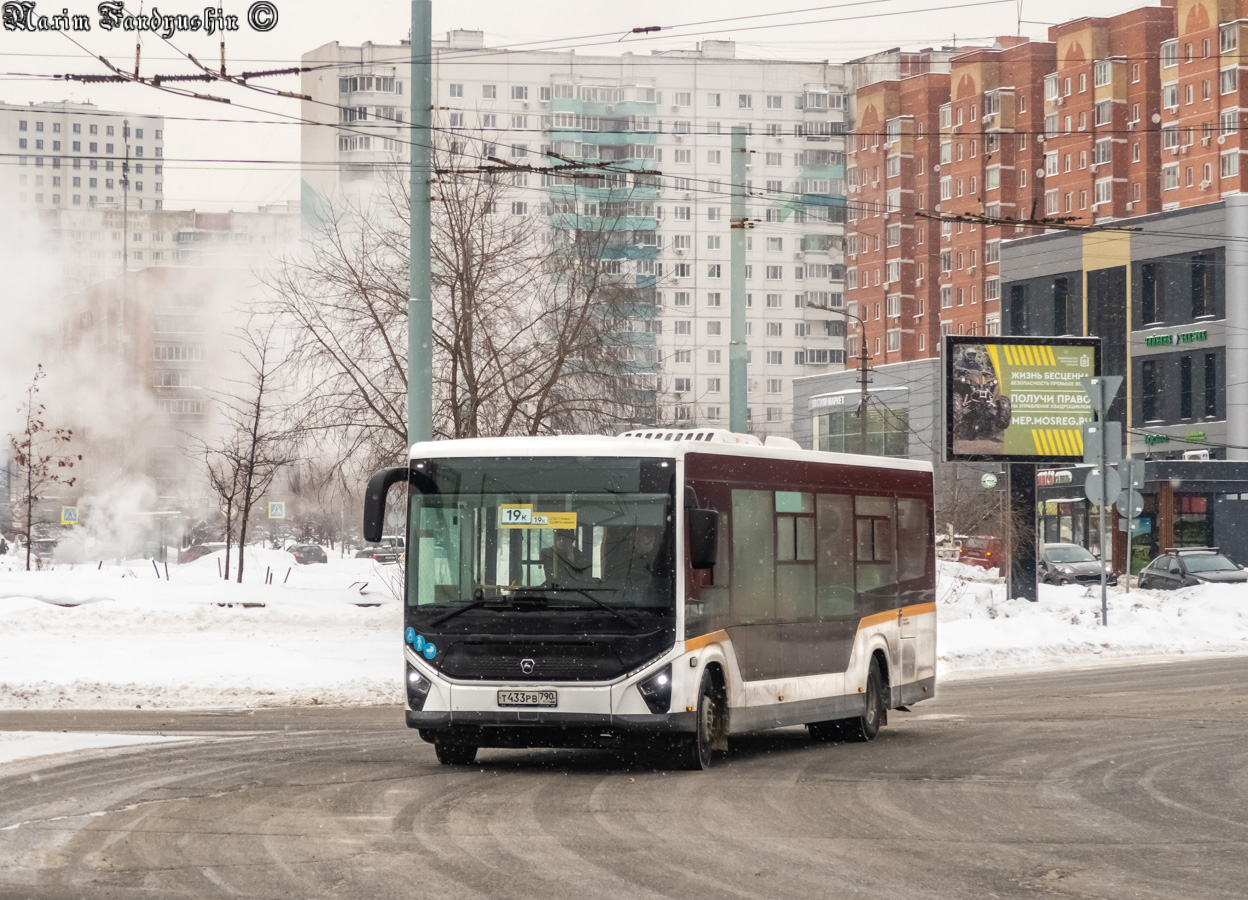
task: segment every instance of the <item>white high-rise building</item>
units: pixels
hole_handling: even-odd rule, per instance
[[[92,104],[61,101],[23,105],[0,103],[0,146],[11,164],[0,166],[0,204],[22,217],[44,210],[123,206],[122,168],[127,155],[127,123],[130,165],[129,208],[133,210],[162,210],[164,191],[164,120],[163,116],[102,110]]]
[[[730,312],[730,132],[740,124],[749,131],[747,274],[750,421],[755,432],[788,436],[791,432],[792,378],[840,367],[844,360],[844,317],[832,311],[843,306],[845,80],[841,65],[737,58],[731,41],[703,41],[697,50],[656,52],[650,55],[587,56],[567,51],[512,51],[485,49],[482,32],[455,31],[434,45],[433,81],[436,139],[468,165],[487,165],[490,157],[540,168],[570,159],[638,172],[594,187],[569,187],[564,179],[536,174],[515,180],[522,197],[501,213],[543,215],[559,228],[572,216],[623,215],[636,247],[621,260],[654,295],[655,315],[638,322],[637,366],[653,374],[666,422],[727,427]],[[303,108],[302,146],[304,215],[339,197],[367,197],[408,156],[410,44],[344,47],[334,41],[304,55]]]

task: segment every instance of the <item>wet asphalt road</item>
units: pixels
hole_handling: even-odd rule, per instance
[[[485,750],[471,769],[440,768],[430,748],[403,727],[401,709],[277,710],[242,713],[185,712],[0,713],[0,728],[157,732],[196,736],[185,742],[44,758],[0,766],[0,898],[329,897],[360,898],[802,897],[871,898],[1242,898],[1248,895],[1248,657],[945,684],[936,699],[891,717],[879,740],[870,745],[817,745],[796,729],[737,740],[709,774],[662,771],[597,752]]]

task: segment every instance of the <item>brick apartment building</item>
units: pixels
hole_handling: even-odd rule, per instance
[[[847,218],[853,231],[847,239],[847,310],[850,330],[846,345],[849,365],[856,365],[862,338],[876,363],[924,357],[937,344],[939,289],[935,276],[939,262],[939,222],[915,215],[939,192],[938,110],[949,100],[949,74],[930,73],[906,79],[879,82],[858,91],[858,131],[852,152]]]
[[[938,356],[939,333],[998,334],[1010,300],[1002,297],[999,268],[1001,241],[1041,234],[1045,227],[1013,224],[1048,217],[1084,227],[1210,203],[1244,190],[1239,157],[1244,150],[1243,110],[1248,108],[1248,85],[1240,74],[1242,47],[1248,38],[1248,0],[1162,0],[1161,6],[1140,8],[1107,18],[1081,18],[1051,27],[1047,43],[1002,37],[991,47],[971,47],[950,59],[948,75],[932,70],[910,77],[896,74],[856,88],[854,136],[849,146],[846,308],[851,315],[846,366],[855,367],[860,329],[873,365]],[[1073,329],[1079,321],[1072,292],[1070,317],[1053,322],[1057,334]]]

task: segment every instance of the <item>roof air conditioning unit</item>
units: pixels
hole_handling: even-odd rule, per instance
[[[674,113],[678,112],[680,108],[679,106],[673,105],[670,110]]]
[[[548,100],[540,100],[538,104],[542,107],[548,107],[550,101]]]
[[[1183,452],[1183,460],[1188,461],[1209,461],[1210,455],[1208,450],[1192,450]]]
[[[1127,130],[1131,131],[1135,130],[1136,122],[1134,121],[1129,121],[1127,124]]]
[[[608,104],[604,109],[608,112],[614,112],[616,107],[612,104]]]
[[[522,103],[522,107],[526,109],[530,108],[529,107],[529,103],[527,100]]]
[[[1211,180],[1203,180],[1200,184],[1200,190],[1207,190],[1211,185]]]
[[[1201,140],[1202,146],[1209,146],[1211,140],[1211,136],[1204,136]]]
[[[1185,145],[1181,147],[1181,151],[1182,155],[1187,155],[1188,151],[1188,146]]]
[[[1128,201],[1125,205],[1125,209],[1129,212],[1133,211],[1134,207],[1134,202]]]
[[[674,136],[674,142],[679,143],[683,142],[683,137],[679,135]]]
[[[1179,155],[1180,150],[1178,146],[1177,145],[1173,147],[1171,147],[1173,155]]]
[[[803,260],[805,256],[804,252],[798,251],[794,253],[794,260]]]

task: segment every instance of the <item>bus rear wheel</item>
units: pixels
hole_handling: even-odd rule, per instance
[[[437,741],[434,744],[435,754],[440,764],[454,766],[464,766],[471,765],[475,760],[478,749],[475,745]]]
[[[819,741],[854,742],[867,742],[873,740],[877,735],[881,726],[886,723],[886,710],[884,698],[884,684],[878,660],[873,658],[869,668],[867,683],[865,691],[865,709],[863,715],[846,719],[810,723],[807,727],[812,738]]]

